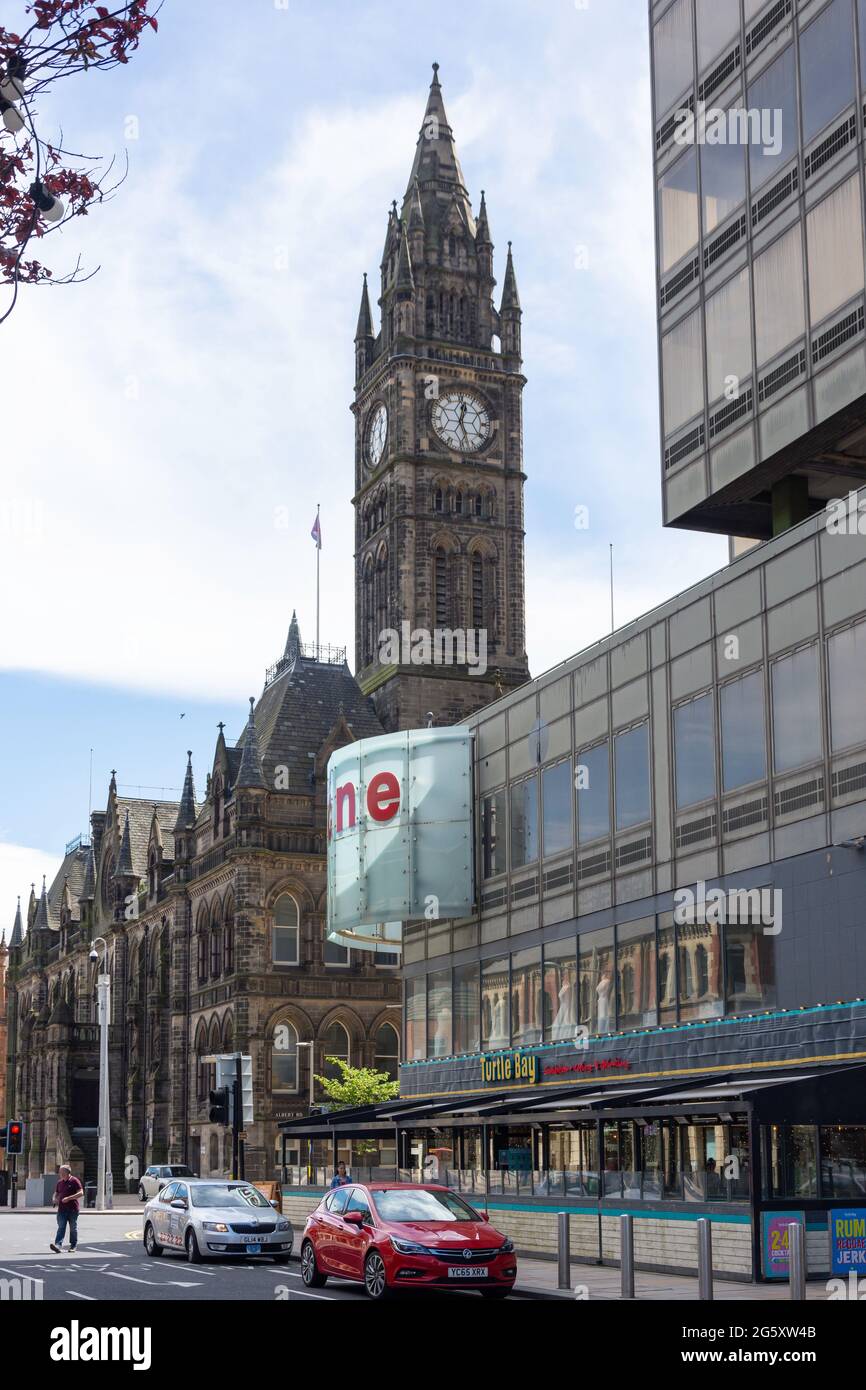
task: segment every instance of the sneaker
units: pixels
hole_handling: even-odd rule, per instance
[[[58,1245],[52,1242],[50,1245],[50,1249],[55,1253],[62,1253],[62,1246],[58,1246]]]

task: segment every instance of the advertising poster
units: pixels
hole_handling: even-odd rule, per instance
[[[789,1238],[788,1227],[792,1222],[805,1223],[804,1211],[762,1212],[762,1231],[763,1271],[766,1278],[789,1279]]]
[[[857,1273],[866,1273],[866,1208],[832,1210],[828,1214],[832,1269],[833,1275],[845,1275],[853,1271]]]

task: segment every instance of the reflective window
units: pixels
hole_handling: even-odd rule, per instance
[[[715,793],[715,749],[712,696],[707,693],[676,707],[674,711],[674,738],[676,781],[676,803],[679,810],[712,797]]]
[[[693,79],[693,45],[691,0],[677,0],[654,27],[653,58],[654,82],[656,111],[659,116],[663,114],[669,105],[689,87]]]
[[[507,1047],[509,1043],[509,960],[506,956],[482,961],[481,978],[482,984],[481,1007],[481,1043],[483,1051]]]
[[[852,8],[850,0],[831,0],[830,5],[800,34],[800,62],[804,142],[807,143],[854,100],[855,88],[854,36],[852,29]]]
[[[348,1065],[350,1061],[350,1042],[348,1032],[342,1024],[335,1022],[325,1032],[322,1037],[322,1053],[324,1060],[324,1075],[331,1079],[342,1080],[342,1073],[337,1063],[342,1062]]]
[[[483,873],[484,879],[506,872],[506,792],[502,790],[484,797],[482,805],[482,841]]]
[[[579,1022],[587,1026],[591,1034],[615,1031],[614,950],[613,929],[609,928],[584,934],[578,938],[579,972]]]
[[[747,266],[723,286],[718,292],[706,300],[706,346],[709,402],[714,402],[740,380],[748,376],[752,369],[751,334],[743,329],[750,321],[749,272]]]
[[[725,928],[725,943],[728,1003],[727,1013],[747,1013],[776,1007],[777,1001],[775,966],[775,937],[765,932],[763,923],[729,922]]]
[[[678,966],[679,1017],[682,1022],[721,1016],[725,1012],[722,989],[721,930],[716,922],[696,922],[684,926],[678,925],[676,931]]]
[[[451,974],[450,968],[430,972],[427,977],[427,1057],[439,1057],[451,1055],[452,1049],[452,1019]]]
[[[392,1080],[397,1080],[399,1072],[399,1039],[396,1031],[389,1023],[380,1027],[376,1034],[374,1045],[374,1066],[377,1071],[384,1073]]]
[[[578,754],[575,778],[576,796],[576,808],[579,842],[585,843],[610,835],[608,742],[606,741],[590,749],[586,749]]]
[[[615,736],[615,768],[616,830],[620,831],[648,821],[651,815],[648,724],[646,722]]]
[[[857,0],[860,59],[860,68],[861,86],[866,86],[866,0]]]
[[[577,963],[574,937],[545,944],[544,952],[544,1039],[549,1042],[575,1038],[577,1022]]]
[[[543,855],[547,857],[571,848],[573,843],[572,818],[571,808],[572,800],[572,779],[571,760],[569,759],[544,770],[542,777],[543,842]]]
[[[798,120],[796,97],[796,70],[794,44],[791,44],[780,57],[751,84],[748,91],[748,108],[753,111],[767,112],[766,120],[773,119],[769,133],[776,141],[749,140],[750,179],[753,193],[787,163],[796,153],[799,147]]]
[[[831,742],[834,753],[866,742],[866,639],[866,622],[860,622],[849,628],[834,634],[828,641],[831,724]]]
[[[703,228],[705,235],[710,233],[730,215],[745,200],[745,151],[742,144],[726,141],[722,143],[705,143],[700,146],[702,200],[703,204]]]
[[[512,954],[511,963],[511,1040],[514,1047],[538,1043],[542,1041],[542,981],[541,948],[537,948]]]
[[[298,1038],[297,1031],[291,1023],[285,1020],[275,1025],[272,1048],[272,1089],[296,1091],[298,1087]]]
[[[297,903],[289,894],[281,894],[274,907],[274,924],[272,936],[273,962],[281,964],[298,964],[299,930],[299,913]]]
[[[703,344],[702,315],[699,308],[662,338],[662,359],[664,406],[664,431],[668,435],[702,412],[704,403]]]
[[[759,366],[769,361],[805,332],[805,303],[803,282],[801,225],[799,221],[754,261],[754,291],[757,356]]]
[[[777,774],[819,759],[822,751],[818,647],[813,644],[773,662],[771,667],[774,767]]]
[[[691,148],[659,180],[658,212],[661,271],[663,275],[697,245],[699,232],[696,148]]]
[[[536,775],[511,787],[511,868],[516,869],[534,862],[538,859],[538,781]]]
[[[667,912],[659,915],[658,926],[658,977],[659,1023],[663,1025],[677,1022],[677,994],[675,940],[675,932],[672,912]]]
[[[861,1200],[866,1189],[866,1126],[821,1126],[820,1133],[821,1191],[823,1197],[856,1198]]]
[[[454,1007],[454,1054],[473,1053],[480,1049],[480,975],[478,962],[473,962],[454,967],[453,993]]]
[[[799,1125],[787,1126],[773,1125],[766,1128],[769,1165],[770,1195],[774,1197],[818,1197],[817,1129],[813,1126]]]
[[[720,690],[720,714],[722,751],[723,791],[728,792],[762,779],[766,774],[763,683],[762,672],[754,672],[727,683]]]
[[[408,977],[404,982],[405,1031],[405,1053],[407,1060],[418,1060],[426,1057],[426,982],[423,976]]]
[[[654,917],[620,925],[616,929],[617,1024],[619,1031],[655,1025],[657,1021],[656,998],[656,942]]]
[[[326,965],[332,965],[347,966],[349,963],[349,949],[345,947],[330,941],[326,933],[324,938],[323,949],[323,960]]]
[[[739,38],[740,29],[739,0],[696,0],[698,65],[700,73]]]
[[[807,214],[807,241],[811,322],[814,326],[863,290],[864,276],[862,241],[862,217],[859,175],[854,175]]]

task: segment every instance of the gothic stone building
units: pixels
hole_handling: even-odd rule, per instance
[[[209,1056],[238,1050],[252,1056],[256,1122],[246,1126],[246,1176],[273,1176],[276,1162],[276,1123],[308,1109],[310,1065],[318,1075],[328,1070],[327,1056],[396,1073],[400,1016],[397,959],[337,948],[325,940],[325,767],[332,750],[351,740],[381,732],[381,724],[344,664],[304,654],[294,618],[285,654],[272,670],[237,747],[228,747],[220,728],[203,803],[197,803],[190,756],[179,803],[123,798],[112,774],[105,811],[92,815],[91,840],[71,844],[52,886],[31,897],[25,935],[19,908],[10,949],[10,1103],[26,1124],[26,1173],[36,1175],[69,1160],[88,1177],[94,1172],[98,1089],[98,1035],[91,940],[104,937],[111,979],[110,1084],[114,1186],[152,1162],[187,1162],[203,1174],[230,1170],[230,1132],[208,1122],[208,1092],[216,1082]]]

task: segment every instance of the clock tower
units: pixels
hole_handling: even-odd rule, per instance
[[[494,306],[493,248],[484,191],[476,217],[466,188],[434,63],[433,79],[402,206],[391,205],[381,266],[380,329],[376,334],[365,275],[355,342],[355,481],[356,673],[361,688],[373,698],[380,719],[388,730],[425,726],[431,711],[436,725],[456,722],[528,679],[525,636],[522,422],[521,312],[510,242],[499,309]]]

